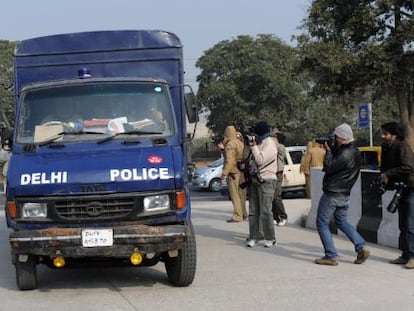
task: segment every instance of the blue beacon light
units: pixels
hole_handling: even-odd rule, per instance
[[[80,79],[91,78],[91,73],[90,68],[84,67],[82,67],[82,68],[78,70],[78,76]]]

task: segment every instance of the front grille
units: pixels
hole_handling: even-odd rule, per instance
[[[117,198],[95,199],[86,199],[75,200],[55,201],[55,210],[58,217],[69,220],[96,219],[112,219],[124,217],[130,214],[134,207],[135,202],[133,198],[121,198]]]

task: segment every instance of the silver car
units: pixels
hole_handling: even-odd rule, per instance
[[[196,188],[203,189],[207,189],[213,192],[220,191],[221,187],[221,178],[223,167],[224,160],[225,159],[221,158],[208,165],[195,170],[192,177],[192,185]]]

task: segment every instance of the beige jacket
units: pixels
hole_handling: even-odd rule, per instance
[[[310,175],[310,169],[313,167],[323,167],[323,162],[325,155],[326,151],[322,145],[315,142],[313,142],[311,147],[307,150],[303,157],[300,170],[306,175]]]
[[[222,175],[226,176],[230,174],[238,174],[242,173],[238,170],[236,163],[242,160],[243,156],[243,152],[244,146],[242,142],[237,138],[237,134],[236,130],[234,126],[229,126],[225,129],[223,142],[225,146],[224,153],[224,162],[223,171]]]
[[[251,172],[259,171],[262,179],[267,180],[277,180],[276,173],[278,171],[277,164],[277,154],[278,152],[276,144],[272,138],[268,137],[263,140],[260,145],[251,146],[253,160],[251,164]]]

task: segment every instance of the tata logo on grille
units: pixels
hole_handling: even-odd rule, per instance
[[[147,161],[152,164],[161,164],[163,161],[162,157],[161,157],[157,155],[152,155],[147,158]]]
[[[104,206],[99,202],[95,201],[88,203],[86,207],[86,212],[88,216],[93,217],[97,217],[101,215],[102,214],[104,210]]]

